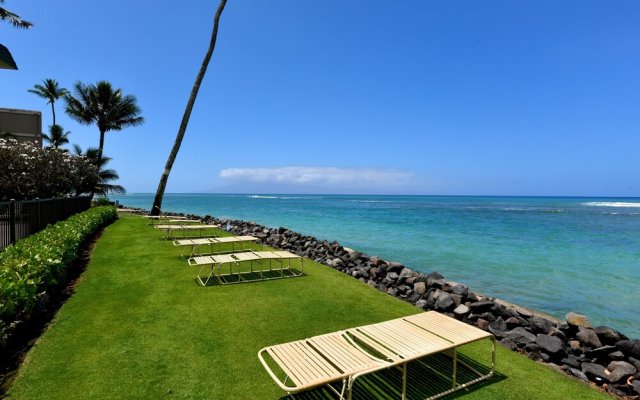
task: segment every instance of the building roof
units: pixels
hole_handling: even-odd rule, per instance
[[[0,69],[10,69],[17,70],[18,68],[11,54],[7,48],[1,44],[0,45]]]

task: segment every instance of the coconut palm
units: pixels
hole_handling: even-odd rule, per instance
[[[14,27],[26,29],[32,26],[30,22],[22,19],[16,14],[0,6],[0,21],[6,21],[13,25]],[[6,47],[0,44],[0,68],[5,69],[10,69],[17,70],[18,68],[9,51]],[[0,0],[0,4],[4,4],[4,0]]]
[[[71,131],[64,132],[64,129],[59,125],[51,125],[49,128],[49,134],[43,134],[43,139],[49,143],[53,148],[58,149],[63,145],[69,143],[68,137]]]
[[[103,80],[94,85],[92,84],[86,85],[78,81],[74,87],[75,97],[68,93],[65,97],[65,110],[70,117],[79,122],[87,125],[96,124],[100,133],[99,146],[97,150],[96,165],[100,166],[103,150],[105,133],[111,131],[119,131],[126,127],[142,125],[144,118],[140,115],[141,111],[136,102],[136,98],[131,95],[124,95],[121,89],[113,89],[111,83]]]
[[[53,126],[56,126],[56,118],[54,105],[55,101],[64,96],[68,93],[67,89],[59,87],[58,82],[53,79],[44,79],[42,85],[38,84],[35,84],[33,89],[29,89],[28,92],[32,93],[38,96],[47,100],[47,104],[51,104],[52,113],[53,117]]]
[[[125,194],[127,190],[122,186],[109,183],[120,178],[118,174],[114,169],[106,169],[105,166],[113,159],[103,155],[98,164],[98,158],[99,150],[95,148],[89,147],[84,153],[80,146],[74,143],[73,148],[76,155],[85,157],[98,166],[99,170],[98,174],[99,178],[98,181],[94,187],[90,187],[76,188],[77,195],[90,192],[97,195],[106,196],[110,193]]]
[[[19,28],[23,28],[25,29],[31,27],[32,23],[21,19],[19,16],[0,6],[0,20],[7,21],[15,27]],[[0,4],[4,4],[4,0],[0,0]]]
[[[214,16],[212,32],[208,49],[206,53],[190,94],[177,135],[160,179],[159,183],[151,211],[151,215],[159,215],[161,211],[161,207],[164,194],[169,175],[180,148],[200,86],[205,74],[216,44],[219,20],[226,4],[226,0],[221,0]]]

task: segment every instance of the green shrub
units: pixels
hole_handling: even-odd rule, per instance
[[[111,202],[108,198],[104,197],[97,197],[92,200],[92,206],[95,207],[102,206],[106,206],[111,205]]]
[[[0,254],[0,340],[4,334],[7,324],[17,318],[28,317],[36,304],[37,295],[53,285],[57,284],[64,271],[77,258],[80,247],[86,240],[100,228],[113,221],[118,217],[114,207],[95,207],[50,226],[41,231],[5,248]]]

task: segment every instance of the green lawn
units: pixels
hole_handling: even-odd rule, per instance
[[[60,310],[52,325],[29,353],[8,395],[13,399],[155,399],[159,398],[190,399],[280,399],[286,395],[271,380],[258,361],[257,352],[261,347],[419,312],[415,307],[382,293],[330,268],[306,261],[304,277],[238,285],[207,287],[196,286],[194,279],[197,269],[176,258],[177,250],[141,218],[126,216],[107,228],[95,248],[89,265],[75,293]],[[609,398],[601,393],[499,346],[497,375],[493,380],[452,396],[473,399],[586,399]],[[394,370],[363,381],[353,398],[373,398],[364,388],[393,386],[399,376]],[[463,354],[486,364],[490,347],[483,343],[464,349]],[[410,398],[420,398],[431,389],[416,384],[427,364],[410,367],[412,381],[421,389],[410,392]],[[325,391],[317,390],[300,397],[310,399],[324,398]]]

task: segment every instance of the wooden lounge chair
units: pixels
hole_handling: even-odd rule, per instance
[[[402,400],[406,399],[407,389],[407,369],[410,362],[435,354],[442,353],[451,357],[452,364],[451,388],[434,395],[428,399],[436,399],[491,377],[495,369],[495,337],[489,333],[433,311],[375,324],[358,327],[330,334],[295,342],[297,347],[309,345],[313,352],[304,356],[295,352],[289,343],[266,347],[260,350],[258,356],[266,370],[280,388],[291,394],[333,382],[342,382],[341,391],[331,387],[341,398],[351,399],[353,385],[357,378],[386,368],[397,367],[402,370],[402,385],[400,389]],[[490,339],[492,347],[491,369],[485,375],[457,358],[457,347],[484,339]],[[319,337],[338,335],[345,339],[334,347],[316,345]],[[475,379],[462,383],[457,382],[458,363],[464,365],[468,371],[477,375]],[[278,378],[264,356],[268,354],[272,362],[276,364],[285,375],[284,379]],[[317,364],[326,361],[332,365],[350,365],[354,368],[337,367],[339,374]],[[363,362],[365,356],[374,361],[368,364]],[[348,352],[344,349],[345,344],[353,347]]]
[[[211,237],[205,238],[183,239],[174,240],[173,245],[177,247],[182,247],[183,249],[181,257],[185,255],[184,248],[190,248],[190,253],[187,257],[192,257],[196,255],[218,254],[222,254],[222,245],[231,245],[231,251],[227,251],[231,253],[236,252],[236,245],[239,245],[239,251],[243,251],[244,244],[258,241],[258,238],[251,236],[231,236],[227,237]],[[204,253],[199,250],[201,246],[209,246],[209,253]]]
[[[188,264],[192,266],[201,266],[196,279],[203,286],[207,286],[212,279],[221,284],[232,284],[303,276],[304,263],[302,257],[287,251],[248,251],[244,252],[206,256],[196,256],[188,259]],[[300,271],[291,268],[291,262],[294,258],[300,260]],[[224,266],[228,267],[228,272],[221,272]],[[204,273],[208,268],[209,274]],[[249,268],[246,270],[247,263]],[[258,268],[254,268],[257,264]]]

